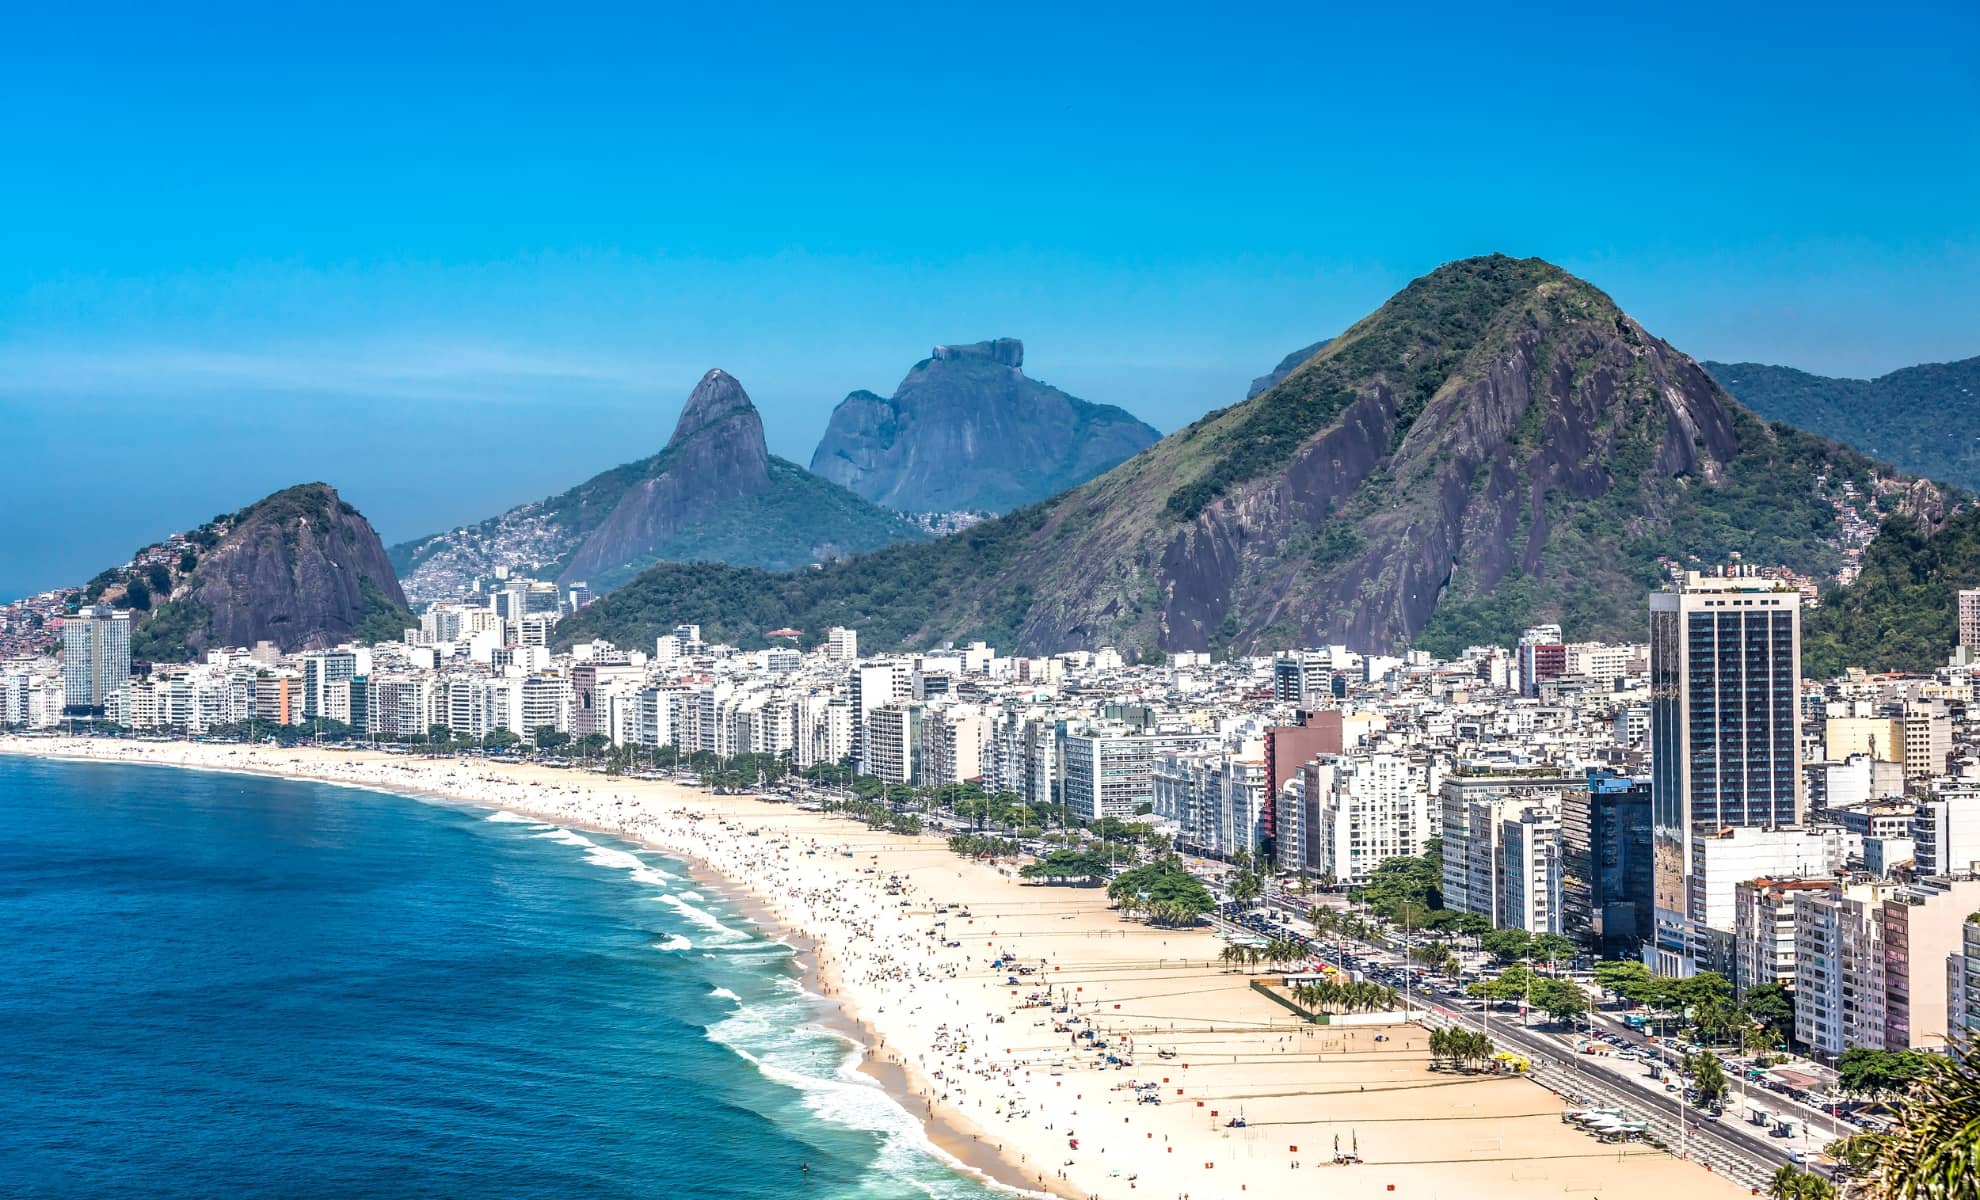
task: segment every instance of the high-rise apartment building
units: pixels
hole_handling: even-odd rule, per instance
[[[1706,575],[1689,571],[1678,585],[1650,596],[1652,716],[1652,803],[1656,930],[1651,963],[1661,974],[1690,975],[1710,948],[1702,902],[1709,889],[1693,878],[1696,840],[1731,829],[1788,827],[1800,821],[1803,785],[1799,768],[1800,594],[1786,584],[1740,574]],[[1720,942],[1730,950],[1730,921]],[[1732,880],[1724,881],[1729,903]]]
[[[1980,653],[1980,589],[1959,589],[1957,596],[1957,611],[1958,645]]]
[[[1530,808],[1544,814],[1543,833],[1558,843],[1561,836],[1559,818],[1566,795],[1586,792],[1587,784],[1582,775],[1457,773],[1444,777],[1438,785],[1437,817],[1442,840],[1443,869],[1442,890],[1445,907],[1458,911],[1472,912],[1497,921],[1501,911],[1501,875],[1508,865],[1503,840],[1508,819],[1518,822],[1520,813]],[[1558,866],[1560,857],[1557,849],[1549,860]],[[1557,892],[1561,885],[1557,880],[1547,885]],[[1551,910],[1558,913],[1561,906],[1555,902]]]
[[[108,705],[113,694],[127,685],[131,664],[130,636],[131,624],[129,612],[114,609],[107,605],[84,606],[63,624],[63,674],[66,711],[82,714],[98,713]]]
[[[1563,792],[1561,810],[1563,894],[1562,932],[1582,940],[1604,958],[1637,953],[1652,934],[1653,888],[1650,781],[1594,773],[1583,790]]]

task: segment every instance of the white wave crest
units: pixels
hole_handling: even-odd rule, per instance
[[[738,994],[727,988],[718,986],[711,990],[710,995],[714,997],[727,999],[735,1002],[740,1005],[742,1001]]]
[[[517,823],[542,826],[548,824],[532,817],[506,810],[498,810],[485,817],[487,821],[502,823]]]
[[[692,948],[692,942],[684,936],[676,934],[669,937],[666,941],[654,944],[655,949],[665,951],[684,951]]]
[[[690,921],[730,941],[746,940],[749,935],[728,926],[712,914],[689,903],[674,895],[668,895],[658,898],[674,908]]]
[[[984,1184],[998,1191],[1031,1195],[984,1177],[932,1143],[923,1124],[878,1083],[858,1070],[862,1055],[858,1042],[836,1031],[805,1022],[812,1013],[811,999],[801,994],[788,1000],[745,1006],[708,1029],[708,1036],[752,1064],[766,1077],[796,1090],[806,1110],[821,1120],[876,1135],[882,1144],[871,1170],[874,1176],[908,1182],[935,1200],[979,1196]]]

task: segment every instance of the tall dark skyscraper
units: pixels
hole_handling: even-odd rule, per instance
[[[1689,975],[1706,955],[1705,910],[1708,891],[1701,840],[1739,827],[1769,829],[1797,824],[1802,813],[1798,729],[1800,595],[1784,583],[1740,574],[1706,575],[1692,572],[1673,588],[1650,595],[1652,792],[1653,850],[1656,922],[1651,965],[1662,974]]]
[[[1563,794],[1561,817],[1563,848],[1563,931],[1582,941],[1604,958],[1636,956],[1652,935],[1653,896],[1651,786],[1648,780],[1592,773],[1585,791]]]

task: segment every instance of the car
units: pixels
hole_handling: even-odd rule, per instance
[[[1787,1156],[1790,1162],[1798,1165],[1802,1165],[1808,1162],[1809,1157],[1806,1151],[1796,1148],[1787,1150]]]

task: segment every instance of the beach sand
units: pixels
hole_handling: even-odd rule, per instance
[[[1000,1183],[1072,1197],[1173,1196],[1196,1200],[1318,1192],[1333,1197],[1519,1198],[1554,1196],[1634,1200],[1681,1194],[1692,1200],[1748,1194],[1703,1168],[1642,1145],[1606,1145],[1560,1121],[1560,1098],[1525,1078],[1431,1072],[1422,1027],[1305,1025],[1214,960],[1222,942],[1207,931],[1158,930],[1120,919],[1100,889],[1021,884],[1010,867],[961,861],[937,838],[883,834],[842,818],[677,785],[494,761],[214,744],[0,737],[0,753],[181,766],[319,780],[439,797],[620,836],[692,861],[751,901],[762,918],[807,954],[807,985],[835,1000],[869,1045],[867,1071],[929,1125],[931,1141],[967,1167]],[[1077,1035],[1090,1028],[1117,1055],[1131,1046],[1132,1068],[1110,1068]],[[1358,1147],[1363,1165],[1332,1166],[1335,1140]],[[1060,1014],[1030,997],[1049,993],[1070,1007]]]

